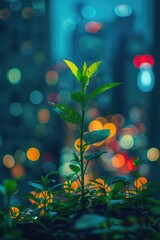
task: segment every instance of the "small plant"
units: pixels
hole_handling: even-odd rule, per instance
[[[80,107],[80,113],[70,106],[60,104],[56,104],[52,102],[53,106],[53,110],[56,111],[59,116],[64,120],[73,124],[76,124],[77,128],[79,131],[79,138],[76,142],[76,148],[79,149],[79,154],[74,153],[74,159],[71,161],[70,168],[73,171],[80,183],[81,189],[81,206],[83,210],[85,207],[85,190],[84,177],[86,173],[89,162],[93,159],[100,157],[105,151],[94,152],[93,154],[85,155],[86,150],[88,150],[89,146],[98,142],[105,140],[109,135],[110,131],[106,129],[89,132],[85,133],[85,116],[88,106],[92,100],[94,98],[104,92],[108,90],[121,84],[122,83],[112,83],[106,84],[96,89],[88,94],[87,89],[89,85],[91,77],[95,74],[99,67],[102,61],[94,62],[91,66],[87,66],[85,61],[81,70],[72,62],[64,59],[64,61],[70,69],[72,73],[78,82],[80,86],[80,91],[72,92],[71,97]],[[87,161],[85,166],[84,159]]]

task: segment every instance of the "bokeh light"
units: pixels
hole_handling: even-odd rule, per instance
[[[158,149],[154,147],[150,148],[147,152],[147,159],[148,157],[149,161],[153,161],[151,162],[156,161],[159,159],[160,156],[160,153]]]
[[[11,115],[16,117],[20,115],[21,115],[22,111],[22,105],[18,102],[15,102],[11,103],[11,104],[9,108]]]
[[[119,153],[120,154],[116,154],[113,156],[111,162],[112,160],[112,166],[116,168],[118,168],[122,167],[125,163],[126,161],[124,155]]]
[[[11,170],[11,173],[14,178],[21,178],[25,176],[26,172],[25,167],[22,165],[18,163],[16,163]]]
[[[1,20],[5,20],[9,18],[11,14],[9,10],[6,8],[2,9],[0,11],[0,18]]]
[[[20,149],[16,150],[16,152],[14,153],[14,157],[16,161],[16,162],[23,163],[24,163],[26,159],[26,155],[25,151],[24,151]]]
[[[7,77],[10,83],[13,84],[18,84],[21,80],[21,71],[17,68],[13,68],[9,69],[7,73]]]
[[[103,128],[102,123],[101,122],[97,120],[94,120],[90,122],[88,128],[90,132],[97,130],[102,130]]]
[[[46,75],[45,80],[48,85],[55,85],[57,83],[58,79],[58,72],[54,71],[55,70],[51,70],[47,72]]]
[[[22,15],[24,19],[28,19],[32,18],[34,13],[32,8],[30,7],[25,7],[24,9],[23,7],[22,14]]]
[[[99,31],[102,27],[102,24],[101,24],[97,22],[93,21],[94,22],[88,22],[85,26],[86,31],[90,33],[95,33]]]
[[[133,63],[135,67],[140,68],[142,64],[149,64],[150,66],[154,66],[154,59],[152,55],[148,54],[143,54],[145,55],[136,55],[133,60]]]
[[[74,142],[74,146],[77,151],[80,151],[80,138],[79,138]],[[85,152],[86,151],[90,148],[90,145],[85,146],[87,147],[84,146],[86,145],[85,141],[82,141],[82,147],[86,147],[85,148]]]
[[[96,9],[92,6],[88,6],[90,5],[86,6],[82,9],[82,14],[84,18],[86,18],[90,19],[95,17],[96,15]]]
[[[3,158],[3,163],[6,168],[12,168],[15,164],[15,160],[13,156],[9,154],[6,154]]]
[[[33,147],[32,147],[28,149],[27,152],[27,156],[30,161],[37,161],[40,157],[40,152],[37,148]]]
[[[120,138],[120,144],[123,149],[131,149],[132,148],[134,144],[134,140],[132,136],[127,134],[123,136]]]
[[[140,91],[141,90],[143,92],[149,92],[153,90],[155,82],[155,77],[151,66],[147,63],[148,64],[142,64],[140,68],[140,72],[138,74],[137,81],[137,85]]]
[[[134,163],[134,157],[133,157],[129,159],[128,158],[127,165],[128,169],[131,171],[133,171],[137,169],[136,165]]]
[[[67,20],[66,18],[63,22],[63,29],[67,31],[73,31],[74,30],[76,26],[74,22],[69,18]]]
[[[41,103],[43,100],[43,95],[40,91],[36,90],[35,90],[31,92],[30,95],[30,101],[34,104],[36,105]]]
[[[110,130],[110,134],[107,139],[113,138],[116,134],[117,130],[117,129],[114,123],[107,123],[103,125],[103,129],[107,129]]]
[[[131,15],[132,13],[132,9],[129,5],[125,4],[119,4],[121,5],[117,5],[115,9],[115,14],[120,17],[127,17]]]
[[[49,122],[50,120],[50,113],[48,109],[44,108],[43,108],[39,110],[38,113],[38,118],[39,122],[45,124]]]

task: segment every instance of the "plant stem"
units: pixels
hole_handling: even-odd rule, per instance
[[[84,129],[84,125],[85,111],[84,104],[83,102],[82,109],[82,119],[81,126],[80,141],[80,156],[81,172],[81,189],[82,193],[81,206],[82,210],[84,210],[85,206],[84,190],[85,190],[84,187],[84,168],[83,155],[84,151],[83,150],[83,141]]]

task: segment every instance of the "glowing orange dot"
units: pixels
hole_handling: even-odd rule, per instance
[[[78,183],[75,181],[71,182],[71,180],[68,184],[68,181],[65,181],[63,187],[66,192],[70,192],[71,193],[75,191],[78,187]]]
[[[88,128],[90,132],[98,130],[102,130],[103,128],[102,123],[101,122],[97,120],[92,120],[94,121],[91,121]]]
[[[143,189],[143,185],[144,185],[149,181],[144,177],[140,177],[134,181],[134,186],[139,189]]]
[[[15,162],[15,160],[13,156],[9,154],[6,154],[3,158],[3,162],[4,166],[8,168],[12,168],[14,166]]]
[[[41,198],[45,200],[44,204],[51,203],[53,202],[53,194],[47,191],[43,191],[39,194],[39,198]]]
[[[79,138],[75,141],[74,146],[77,151],[80,151],[80,138]],[[85,146],[86,142],[85,144],[85,141],[82,141],[82,147],[86,148],[85,149],[86,152],[90,147],[90,145]]]
[[[37,161],[39,159],[40,155],[40,153],[38,149],[34,147],[30,148],[27,150],[27,156],[29,160],[33,161]]]
[[[19,178],[24,176],[26,172],[25,173],[25,168],[20,164],[16,163],[18,164],[15,164],[11,170],[11,173],[14,178]]]
[[[136,194],[137,192],[134,190],[126,190],[126,196],[124,197],[129,198],[130,198]]]
[[[116,135],[117,129],[115,125],[116,124],[110,123],[106,123],[103,127],[103,129],[109,129],[110,130],[110,134],[108,138],[106,139],[114,137]]]
[[[96,191],[98,191],[97,195],[99,196],[104,194],[103,193],[99,191],[102,189],[104,189],[106,193],[110,192],[111,190],[109,186],[105,183],[103,179],[97,178],[99,179],[95,179],[95,181],[91,183],[90,189],[91,188],[92,188]]]
[[[113,167],[118,168],[122,167],[125,163],[125,157],[121,154],[115,154],[112,158],[112,163]]]
[[[9,213],[11,218],[14,219],[18,217],[20,213],[20,212],[19,208],[15,207],[11,207],[10,212]]]
[[[32,194],[35,198],[39,198],[39,193],[35,191],[31,191],[30,194]],[[31,199],[28,200],[33,204],[37,204],[39,203],[35,200]]]
[[[48,109],[43,108],[39,110],[38,114],[38,118],[39,122],[43,123],[44,124],[48,123],[50,119],[50,111],[49,113]]]

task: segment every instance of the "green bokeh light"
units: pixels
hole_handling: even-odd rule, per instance
[[[8,79],[11,84],[18,84],[21,80],[21,71],[17,68],[11,68],[13,69],[9,69],[7,73],[7,75]]]

